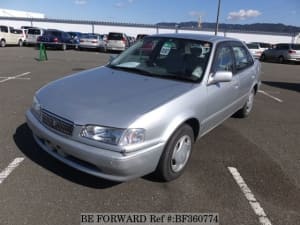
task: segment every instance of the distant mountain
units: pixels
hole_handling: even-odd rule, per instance
[[[219,26],[219,30],[222,31],[226,30],[227,31],[244,31],[253,32],[257,31],[262,32],[267,32],[286,33],[300,33],[300,27],[286,25],[279,23],[280,24],[264,23],[244,24],[245,25],[239,24],[230,24],[220,23]],[[162,27],[175,27],[176,25],[181,28],[187,28],[198,29],[198,22],[192,21],[188,22],[174,23],[166,23],[162,22],[155,25]],[[201,24],[201,29],[206,30],[216,29],[215,28],[215,23],[211,23],[205,22]]]

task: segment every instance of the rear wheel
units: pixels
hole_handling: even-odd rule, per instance
[[[255,94],[255,90],[253,88],[248,96],[247,100],[244,106],[238,111],[237,110],[236,116],[240,118],[244,118],[248,117],[251,112],[253,108],[254,98]]]
[[[285,57],[281,56],[278,58],[279,62],[280,64],[281,62],[281,64],[285,62],[284,58]]]
[[[19,40],[18,45],[20,47],[24,46],[23,45],[23,41],[21,40]]]
[[[262,54],[260,58],[261,60],[262,61],[266,61],[266,57],[265,54]]]
[[[6,45],[6,41],[5,40],[1,40],[0,45],[1,47],[5,47]]]
[[[190,157],[194,141],[194,134],[192,129],[189,125],[185,124],[178,128],[168,142],[162,155],[158,166],[156,171],[156,175],[160,178],[165,181],[170,181],[175,179],[179,177],[183,172],[187,164]]]

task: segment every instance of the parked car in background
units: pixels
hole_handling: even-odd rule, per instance
[[[71,32],[67,32],[71,37],[72,38],[75,45],[74,48],[76,49],[78,48],[80,43],[80,39],[82,34],[81,32],[77,32],[69,31]]]
[[[79,48],[80,50],[85,49],[95,49],[97,50],[106,52],[107,48],[106,43],[107,42],[103,40],[104,35],[94,34],[82,34],[80,40]]]
[[[150,36],[147,34],[138,34],[136,38],[136,42],[137,41],[144,38],[145,37]]]
[[[46,47],[50,48],[54,48],[63,50],[67,50],[69,48],[75,48],[73,47],[77,44],[75,42],[70,35],[66,32],[59,30],[53,29],[49,29],[45,31],[43,35],[38,38],[38,43],[42,43],[45,44]]]
[[[127,34],[122,33],[112,32],[110,32],[107,37],[107,50],[118,51],[123,51],[129,47],[130,45],[129,41],[126,35]]]
[[[33,27],[32,28],[28,28],[28,30],[26,40],[26,45],[36,45],[37,43],[37,39],[38,37],[43,35],[45,30],[46,29],[41,28]]]
[[[5,47],[7,45],[17,45],[22,46],[23,44],[22,38],[22,34],[20,34],[18,30],[16,30],[12,27],[4,25],[0,25],[0,45],[1,47]]]
[[[14,33],[20,34],[20,36],[22,41],[23,42],[18,44],[20,45],[26,45],[26,39],[28,30],[26,29],[14,29]]]
[[[133,45],[135,42],[135,37],[132,36],[128,36],[129,44],[129,46]]]
[[[291,62],[300,62],[300,44],[282,43],[278,44],[277,43],[275,47],[264,51],[261,56],[261,60],[263,61],[272,60],[280,62],[278,63]]]
[[[272,45],[270,43],[258,42],[252,42],[250,43],[257,44],[258,45],[260,49],[265,50],[270,49],[268,48],[272,48]]]
[[[254,58],[258,59],[260,58],[262,53],[263,53],[264,49],[260,48],[260,45],[256,43],[250,43],[246,44],[249,50]]]
[[[180,176],[184,171],[191,155],[194,142],[235,113],[242,117],[247,117],[252,110],[255,94],[259,90],[260,78],[260,62],[252,57],[246,46],[240,40],[223,37],[189,34],[163,34],[146,37],[121,54],[107,65],[78,73],[50,83],[37,91],[33,99],[32,107],[26,113],[27,123],[33,132],[34,139],[42,149],[54,157],[70,166],[87,173],[110,180],[124,181],[145,175],[155,171],[157,176],[166,181],[174,180]]]

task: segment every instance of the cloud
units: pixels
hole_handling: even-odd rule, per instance
[[[189,16],[194,17],[198,17],[202,14],[200,12],[196,11],[191,11],[187,14],[189,14]]]
[[[87,4],[87,0],[76,0],[73,2],[77,5],[83,5]]]
[[[126,1],[120,1],[115,3],[114,6],[117,8],[123,8],[129,5],[134,3],[135,0],[128,0]]]
[[[261,15],[262,14],[261,12],[257,10],[251,10],[253,9],[246,10],[242,9],[237,12],[230,12],[228,15],[227,19],[230,20],[244,20],[250,18],[256,17]]]
[[[126,6],[124,3],[125,2],[118,2],[113,5],[118,8],[122,8]]]

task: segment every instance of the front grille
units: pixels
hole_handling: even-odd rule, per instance
[[[48,127],[60,133],[71,136],[73,132],[74,126],[74,125],[72,122],[62,118],[45,110],[42,110],[41,115],[41,122]]]

